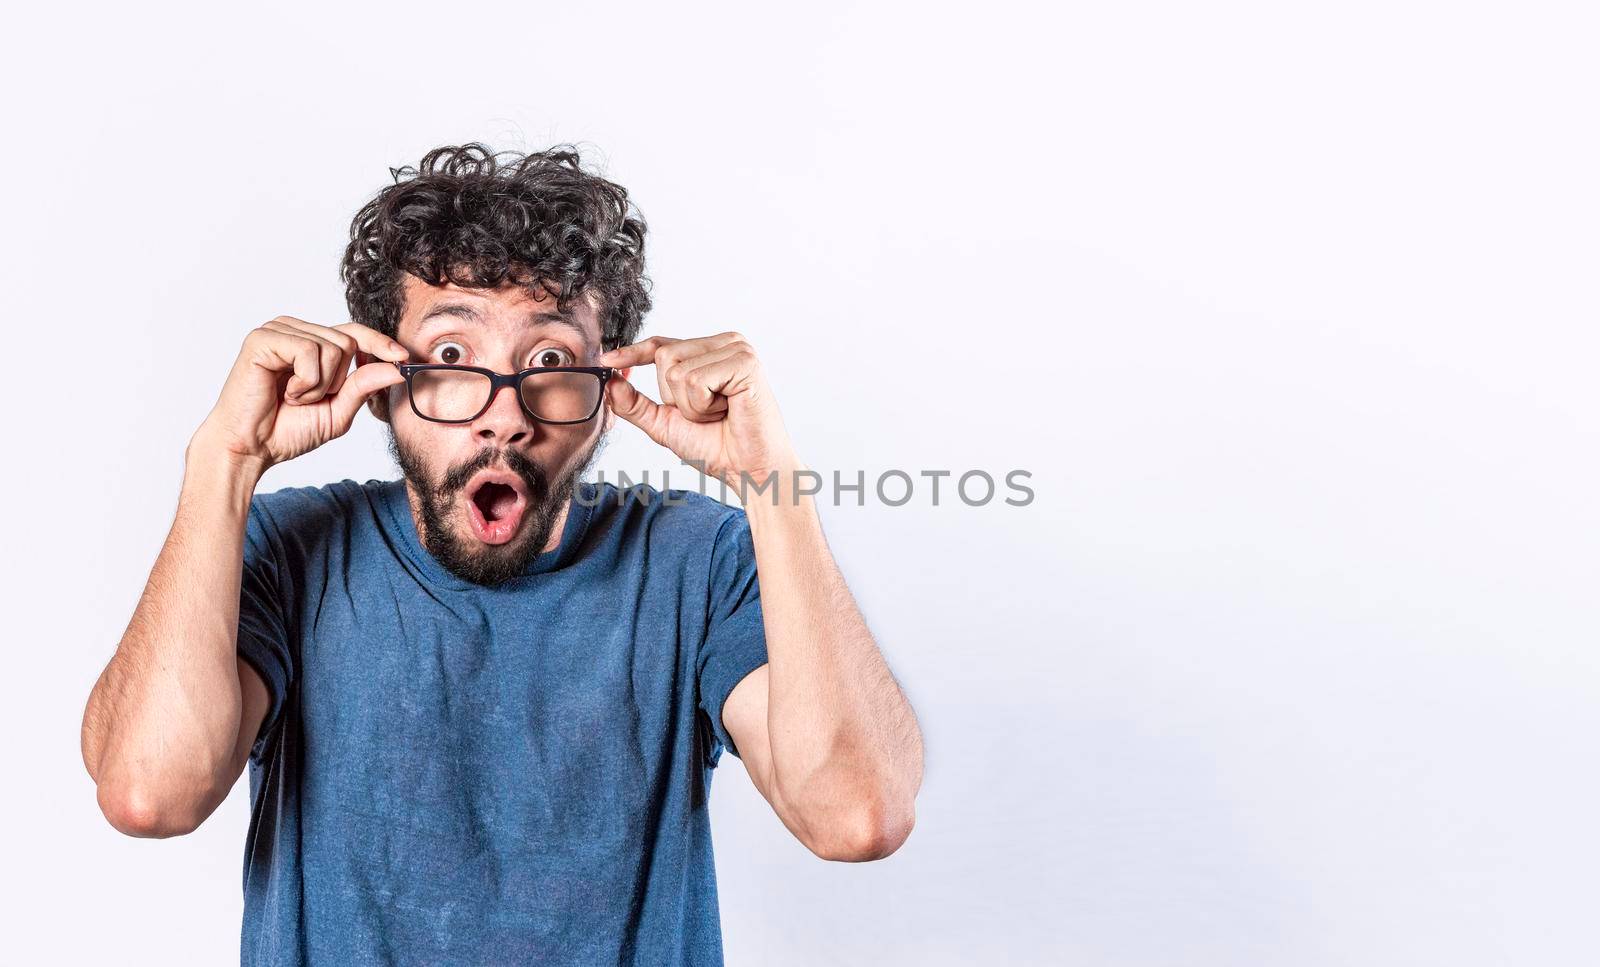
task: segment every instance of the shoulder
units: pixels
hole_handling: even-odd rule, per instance
[[[671,488],[659,489],[647,483],[640,483],[624,488],[603,481],[584,484],[580,496],[592,509],[591,529],[614,533],[626,540],[642,540],[651,545],[664,544],[704,548],[707,552],[739,530],[748,528],[744,510],[698,491]]]
[[[277,541],[287,544],[305,544],[345,529],[352,518],[370,511],[379,502],[384,481],[371,480],[361,484],[349,478],[318,486],[293,486],[253,494],[250,504],[251,526],[260,526]]]

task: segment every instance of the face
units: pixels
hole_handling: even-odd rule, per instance
[[[412,409],[403,383],[371,398],[372,411],[390,426],[390,449],[405,478],[414,519],[425,547],[447,570],[472,583],[491,587],[522,572],[539,553],[558,547],[573,486],[595,455],[613,417],[605,405],[589,422],[571,425],[542,424],[526,414],[513,388],[500,388],[488,408],[470,423],[443,424],[421,419]],[[510,285],[497,289],[433,286],[409,275],[405,277],[404,308],[396,339],[411,352],[409,362],[472,365],[508,374],[536,366],[591,366],[602,349],[597,310],[586,302],[562,318],[552,297],[536,299],[524,289]]]

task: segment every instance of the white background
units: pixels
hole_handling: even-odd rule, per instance
[[[346,320],[337,269],[349,218],[366,198],[431,146],[475,139],[518,150],[573,140],[642,206],[657,304],[645,332],[688,336],[739,328],[758,346],[805,459],[822,470],[1029,469],[1037,499],[1027,508],[930,501],[825,511],[834,549],[926,731],[927,767],[915,833],[895,857],[869,865],[824,864],[786,833],[730,756],[716,774],[712,807],[729,964],[1593,964],[1600,845],[1597,448],[1597,23],[1579,4],[1234,3],[1053,6],[750,6],[465,4],[73,9],[11,14],[2,44],[6,375],[4,776],[6,961],[222,965],[238,957],[246,783],[194,835],[160,842],[122,838],[101,818],[77,748],[84,699],[123,631],[172,519],[185,446],[250,328],[281,312],[329,324]],[[365,414],[349,436],[269,474],[262,488],[397,476]],[[675,461],[623,426],[604,465],[672,467]]]

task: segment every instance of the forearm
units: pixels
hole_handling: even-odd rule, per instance
[[[158,836],[168,828],[190,828],[216,807],[218,792],[225,793],[238,736],[242,704],[235,652],[245,527],[250,498],[260,474],[255,468],[208,456],[191,445],[174,522],[119,646],[93,689],[84,716],[82,746],[85,765],[97,785],[101,807],[114,822]]]
[[[769,659],[767,721],[773,780],[789,807],[803,813],[802,824],[812,828],[868,825],[873,839],[903,839],[913,821],[914,799],[922,780],[922,739],[913,710],[892,675],[864,621],[826,543],[815,505],[809,496],[796,503],[786,494],[775,504],[763,496],[746,507],[756,554]]]

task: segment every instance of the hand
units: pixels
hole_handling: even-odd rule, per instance
[[[657,336],[601,354],[598,364],[623,369],[622,378],[608,381],[609,408],[684,461],[734,487],[739,486],[741,472],[760,485],[770,473],[803,468],[794,451],[761,364],[750,344],[738,333],[732,332],[692,339]],[[650,400],[626,381],[626,369],[636,365],[655,365],[661,403]]]
[[[397,367],[373,358],[402,361],[410,355],[403,346],[369,327],[351,322],[329,328],[282,315],[249,332],[216,404],[189,444],[223,458],[238,458],[262,470],[298,456],[346,433],[363,402],[374,393],[404,381]],[[350,372],[352,358],[358,367]]]

